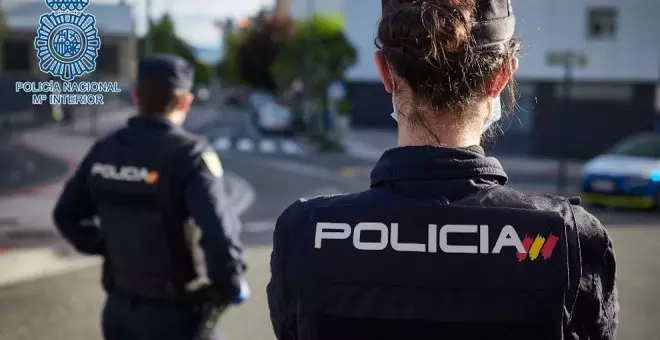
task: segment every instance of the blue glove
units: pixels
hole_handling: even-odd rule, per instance
[[[234,298],[230,303],[234,305],[239,305],[246,301],[250,296],[250,288],[246,279],[242,277],[240,284],[240,291],[239,295]]]

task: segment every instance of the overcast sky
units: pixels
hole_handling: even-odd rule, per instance
[[[172,14],[177,25],[178,34],[195,46],[220,46],[220,36],[213,24],[214,20],[227,17],[240,18],[254,13],[264,6],[270,6],[274,5],[274,0],[152,0],[153,16],[159,16],[167,10]],[[142,34],[145,30],[146,0],[129,0],[126,2],[134,4],[134,13],[138,19],[137,24],[138,34]],[[116,2],[119,0],[91,0],[97,2]]]

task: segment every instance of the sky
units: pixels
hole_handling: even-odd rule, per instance
[[[152,17],[158,17],[167,10],[174,18],[179,36],[195,46],[217,48],[220,44],[220,33],[214,26],[214,20],[230,17],[238,19],[255,13],[264,6],[270,6],[274,5],[274,0],[152,0]],[[146,29],[146,0],[126,0],[134,6],[134,12],[137,19],[137,26],[138,34],[143,34]],[[96,2],[118,2],[118,0],[92,0]]]

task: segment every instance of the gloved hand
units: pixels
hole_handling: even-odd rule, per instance
[[[231,301],[230,299],[230,303],[236,305],[242,304],[244,302],[249,298],[251,293],[250,288],[246,279],[241,277],[239,287],[240,287],[239,292]]]

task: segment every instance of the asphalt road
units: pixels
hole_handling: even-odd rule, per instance
[[[321,156],[306,156],[302,158],[251,155],[243,153],[227,153],[223,159],[225,167],[241,175],[255,187],[256,201],[243,217],[246,230],[244,234],[249,271],[248,278],[253,289],[253,296],[245,305],[229,312],[222,321],[223,332],[230,339],[273,340],[266,306],[265,288],[269,275],[269,261],[272,226],[277,216],[286,206],[300,197],[360,190],[367,186],[366,177],[344,177],[336,167],[322,166],[328,160]],[[99,269],[93,268],[64,275],[0,289],[0,339],[100,340],[99,323],[103,294],[99,287]],[[660,264],[655,257],[660,239],[660,224],[656,215],[651,214],[598,211],[597,215],[610,230],[615,241],[619,266],[619,284],[622,305],[620,339],[660,340],[660,327],[657,323],[660,303]],[[334,155],[332,163],[342,160]],[[530,185],[520,186],[524,188],[533,189]]]
[[[246,256],[249,267],[248,278],[254,294],[245,305],[229,311],[222,320],[221,326],[227,339],[273,340],[266,302],[265,287],[269,277],[269,259],[274,221],[286,206],[301,197],[356,191],[368,187],[368,172],[345,170],[356,166],[365,167],[370,163],[339,155],[308,155],[264,154],[234,151],[223,152],[223,164],[229,171],[239,174],[254,187],[256,200],[251,208],[243,215]],[[105,297],[99,286],[100,275],[99,268],[91,268],[57,276],[0,288],[0,340],[93,340],[100,339],[100,311]],[[618,275],[621,304],[619,339],[660,340],[660,262],[656,258],[660,245],[660,214],[644,213],[630,213],[602,210],[593,211],[609,229],[614,239],[618,261]],[[526,190],[552,191],[552,186],[513,182],[513,186]],[[219,128],[226,129],[227,125],[220,124]],[[212,124],[199,124],[208,127]]]

